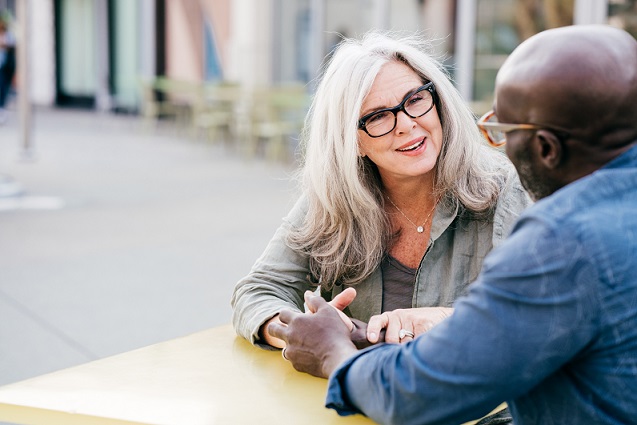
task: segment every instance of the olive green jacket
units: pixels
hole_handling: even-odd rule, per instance
[[[454,209],[441,202],[436,210],[433,218],[429,245],[417,271],[412,306],[416,307],[451,306],[456,299],[464,293],[470,283],[475,280],[481,269],[484,257],[507,237],[519,215],[532,202],[520,183],[517,175],[511,166],[496,206],[487,217],[477,218],[461,206]],[[237,333],[253,343],[258,343],[260,326],[283,309],[304,310],[303,294],[308,290],[317,290],[316,279],[310,279],[308,255],[291,249],[285,242],[290,229],[301,225],[307,209],[307,201],[302,196],[285,219],[248,275],[239,281],[235,287],[231,302],[233,309],[233,324]],[[371,275],[356,285],[357,296],[345,313],[366,323],[371,316],[381,313],[382,291],[382,274],[379,266]],[[345,287],[337,285],[323,296],[329,299],[342,291]]]

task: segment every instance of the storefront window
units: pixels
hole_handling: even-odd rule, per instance
[[[59,80],[58,95],[58,101],[62,103],[78,101],[82,104],[92,105],[94,101],[94,96],[97,89],[97,62],[95,49],[96,43],[96,20],[95,3],[89,0],[63,0],[58,3],[58,21],[59,35],[57,39],[59,56],[58,57],[58,76]]]
[[[123,111],[131,111],[137,107],[138,75],[139,64],[137,59],[139,55],[139,46],[137,37],[138,31],[138,3],[125,0],[117,0],[111,3],[111,40],[112,45],[111,54],[111,69],[112,93],[115,109]]]
[[[625,30],[632,34],[637,39],[637,0],[609,0],[609,24]]]
[[[489,105],[492,101],[495,77],[503,62],[516,46],[529,37],[543,30],[573,24],[574,0],[478,0],[478,6],[476,26],[476,48],[473,98],[478,104]]]

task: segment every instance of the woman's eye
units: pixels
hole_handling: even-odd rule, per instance
[[[407,103],[410,105],[412,105],[419,102],[423,100],[423,96],[420,94],[416,94],[409,99]]]
[[[367,121],[367,124],[370,124],[381,121],[387,118],[390,113],[388,112],[381,112],[371,116]]]

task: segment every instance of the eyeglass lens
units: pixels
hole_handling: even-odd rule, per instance
[[[495,146],[502,145],[506,143],[506,133],[497,129],[488,127],[489,128],[485,128],[486,133],[487,131],[487,136],[490,142]],[[493,114],[484,122],[491,123],[498,123],[498,120],[495,114]]]
[[[397,120],[397,114],[401,109],[405,112],[412,118],[417,118],[427,113],[433,107],[433,97],[430,91],[423,87],[418,91],[405,100],[397,107],[391,110],[380,111],[370,116],[365,122],[365,128],[368,134],[373,137],[379,137],[390,132],[395,128]]]

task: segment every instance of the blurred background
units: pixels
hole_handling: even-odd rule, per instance
[[[298,162],[298,137],[321,64],[342,36],[357,36],[372,28],[425,32],[436,40],[435,47],[461,93],[478,116],[491,107],[495,74],[509,53],[523,40],[544,29],[573,24],[608,23],[637,35],[637,2],[633,0],[0,0],[0,17],[8,29],[0,35],[0,63],[13,55],[16,66],[8,75],[8,97],[0,112],[0,385],[230,322],[230,295],[235,282],[247,272],[294,201],[295,191],[293,173]]]

